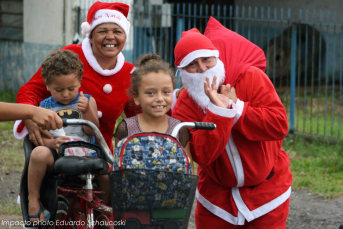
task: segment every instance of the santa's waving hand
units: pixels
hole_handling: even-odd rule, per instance
[[[291,191],[292,175],[289,168],[289,157],[281,148],[282,142],[288,131],[287,115],[284,107],[268,77],[264,72],[266,67],[266,61],[263,51],[258,47],[243,37],[234,32],[227,29],[211,16],[204,35],[194,28],[183,33],[174,50],[175,58],[175,66],[179,69],[184,89],[179,95],[173,110],[173,116],[183,121],[194,121],[213,122],[218,126],[214,131],[191,130],[192,138],[190,142],[194,161],[198,163],[198,170],[199,180],[196,193],[197,203],[195,218],[197,228],[237,228],[240,224],[247,228],[286,228],[286,221],[289,210],[289,199]]]

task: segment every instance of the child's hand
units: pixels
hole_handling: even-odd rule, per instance
[[[64,142],[72,140],[70,138],[65,136],[60,136],[62,137],[58,137],[55,139],[54,146],[54,147],[58,154],[59,150],[58,152],[60,144],[62,144]]]
[[[78,108],[82,113],[86,113],[89,109],[89,101],[84,95],[82,91],[81,90],[80,95],[78,102]]]

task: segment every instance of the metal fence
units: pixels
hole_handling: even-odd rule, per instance
[[[342,115],[343,97],[342,93],[343,53],[343,16],[328,12],[317,11],[300,11],[297,19],[291,18],[291,9],[250,8],[191,4],[166,4],[154,5],[146,3],[133,5],[132,21],[134,26],[134,48],[131,59],[135,60],[141,54],[149,52],[157,53],[172,64],[174,62],[173,55],[173,48],[181,36],[181,32],[195,27],[204,32],[206,24],[211,15],[228,28],[242,35],[263,49],[267,58],[267,73],[274,85],[288,113],[290,131],[292,131],[319,137],[327,137],[337,139],[342,139]]]

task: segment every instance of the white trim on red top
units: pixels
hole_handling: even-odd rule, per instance
[[[21,124],[22,120],[16,120],[13,127],[13,134],[16,139],[21,140],[28,134],[28,130],[27,129],[25,125],[23,129],[21,132],[18,132],[18,126]]]
[[[83,40],[82,45],[82,49],[86,59],[90,66],[98,73],[104,76],[110,76],[115,74],[121,70],[124,65],[125,60],[124,55],[120,52],[117,56],[117,63],[114,69],[109,70],[105,69],[105,70],[101,68],[99,64],[94,56],[92,48],[88,37],[87,37]]]
[[[229,140],[225,148],[230,161],[232,167],[234,171],[237,182],[237,187],[242,187],[244,184],[244,172],[242,163],[240,155],[238,150],[234,142],[232,135],[230,135]]]
[[[210,102],[208,106],[208,111],[209,109],[212,113],[225,117],[232,118],[236,116],[237,111],[237,107],[233,102],[232,105],[232,109],[222,108],[215,105]]]
[[[197,200],[209,211],[220,218],[234,225],[244,225],[245,219],[249,222],[264,215],[273,210],[282,204],[290,197],[291,193],[291,187],[285,192],[276,198],[269,202],[252,211],[248,209],[240,195],[238,187],[233,187],[232,192],[234,200],[238,209],[238,216],[236,217],[231,214],[223,209],[213,204],[204,197],[200,193],[197,188],[196,193]]]
[[[238,120],[241,116],[243,112],[244,106],[244,102],[240,100],[237,98],[236,104],[237,108],[237,113],[233,122],[233,126],[235,125]]]

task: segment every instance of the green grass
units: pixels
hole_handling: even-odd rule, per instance
[[[22,148],[23,141],[16,140],[13,135],[12,129],[14,121],[10,121],[8,122],[0,122],[0,174],[3,175],[7,173],[17,172],[21,173],[24,167],[24,159],[23,146]],[[16,201],[17,197],[13,198],[9,198],[5,199],[6,198],[0,200],[0,212],[7,214],[12,214],[21,215],[21,210],[20,205],[18,205]],[[20,182],[18,179],[18,183]]]
[[[284,150],[288,153],[291,162],[290,166],[293,176],[293,182],[292,186],[294,189],[307,188],[311,189],[312,192],[320,195],[326,198],[331,198],[343,194],[343,147],[342,143],[332,144],[325,142],[314,141],[310,142],[305,140],[300,136],[293,137],[289,136],[285,139],[283,146]]]
[[[22,214],[20,205],[18,204],[17,204],[16,200],[14,200],[9,198],[7,199],[0,200],[0,212],[5,213],[3,214],[14,215],[20,215]]]
[[[13,172],[21,172],[24,166],[24,155],[22,146],[23,142],[22,140],[17,140],[14,138],[12,130],[13,126],[13,121],[9,121],[11,122],[1,122],[0,125],[0,173]]]
[[[339,86],[333,87],[326,87],[322,85],[320,88],[316,87],[299,87],[296,89],[295,102],[294,127],[296,132],[337,139],[343,139],[343,96]],[[289,88],[278,89],[278,93],[287,111],[288,117],[290,121],[290,95]]]

